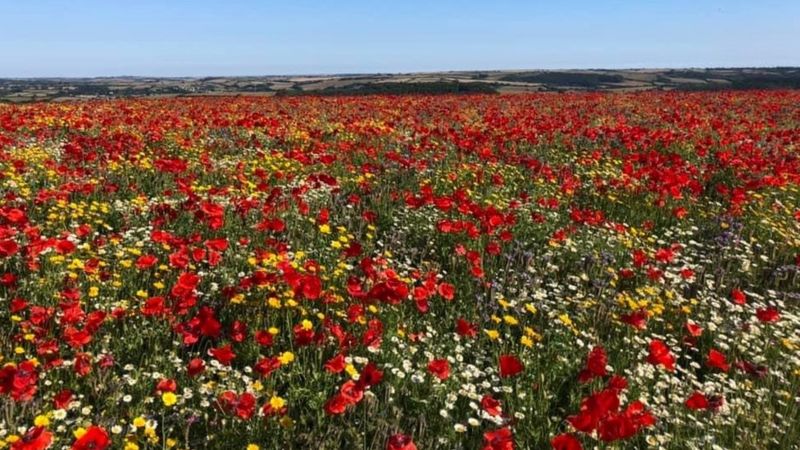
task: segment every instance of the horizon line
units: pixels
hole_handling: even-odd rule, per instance
[[[124,78],[184,79],[221,78],[254,78],[277,77],[331,77],[354,76],[384,75],[388,76],[405,75],[480,72],[580,72],[603,71],[647,71],[670,70],[734,70],[757,69],[800,69],[800,64],[796,65],[729,66],[672,66],[654,67],[636,66],[616,68],[508,68],[496,69],[452,69],[411,71],[339,72],[289,73],[283,74],[271,73],[239,75],[213,74],[183,75],[102,75],[80,76],[48,75],[26,76],[6,76],[0,75],[0,79],[5,80],[69,79],[84,80]]]

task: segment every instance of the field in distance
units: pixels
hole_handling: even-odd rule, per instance
[[[551,71],[537,70],[463,71],[393,74],[362,74],[180,78],[136,77],[62,78],[0,78],[0,102],[22,102],[141,96],[239,95],[324,95],[486,93],[505,93],[555,91],[709,90],[744,89],[800,88],[800,68],[779,68],[648,69],[612,70],[563,70]]]

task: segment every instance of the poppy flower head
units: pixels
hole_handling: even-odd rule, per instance
[[[515,447],[513,434],[508,426],[498,429],[485,432],[483,436],[484,437],[482,450],[514,450]]]
[[[607,374],[608,357],[604,348],[600,346],[595,346],[590,352],[587,357],[585,367],[579,374],[578,377],[579,382],[585,383],[595,378],[601,377],[605,377]]]
[[[647,359],[650,364],[663,366],[667,371],[674,371],[675,367],[675,358],[670,351],[666,344],[662,341],[658,339],[652,339],[649,345],[649,354]]]
[[[519,374],[524,370],[524,366],[516,356],[512,355],[501,355],[499,358],[499,373],[501,378],[505,378],[512,377]]]
[[[101,427],[92,425],[86,429],[84,433],[77,439],[73,443],[71,449],[74,450],[104,450],[110,447],[111,441],[106,430]]]
[[[568,433],[564,433],[554,437],[551,441],[551,446],[553,450],[584,450],[580,442],[574,435]]]
[[[11,450],[44,450],[50,447],[52,440],[52,433],[44,427],[38,426],[30,428],[18,441],[11,443]]]
[[[707,355],[706,364],[710,367],[715,368],[723,372],[727,372],[730,368],[730,366],[725,355],[721,352],[715,349],[711,349]]]
[[[432,375],[440,380],[445,380],[449,377],[450,373],[450,367],[449,362],[445,359],[433,359],[428,365],[428,370]]]
[[[397,433],[390,436],[387,442],[386,450],[417,450],[417,448],[411,437],[401,433]]]
[[[742,305],[746,304],[747,300],[747,296],[746,295],[742,290],[738,289],[733,289],[730,295],[731,299],[734,303],[738,305]]]

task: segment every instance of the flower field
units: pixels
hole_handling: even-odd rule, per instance
[[[749,91],[708,93],[552,94],[435,96],[161,98],[0,105],[0,448],[23,449],[460,449],[797,449],[800,441],[800,91]]]

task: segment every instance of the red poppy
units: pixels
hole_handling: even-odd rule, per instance
[[[484,440],[482,450],[513,450],[515,447],[512,431],[507,427],[485,432],[483,436]]]
[[[229,336],[231,340],[235,343],[241,343],[245,341],[248,335],[248,329],[247,324],[239,320],[235,320],[230,324]]]
[[[403,434],[398,433],[393,435],[388,438],[386,450],[417,450],[417,448],[411,437]]]
[[[160,393],[169,392],[173,393],[177,391],[177,382],[173,379],[163,378],[156,384],[156,392]]]
[[[64,389],[57,394],[53,398],[53,407],[56,409],[66,409],[70,403],[73,397],[73,393],[68,389]]]
[[[671,263],[674,257],[674,252],[672,248],[661,248],[657,250],[655,255],[655,259],[660,262],[667,263]]]
[[[699,326],[691,322],[687,322],[685,326],[689,334],[693,337],[698,337],[702,334],[703,330],[704,329]]]
[[[80,353],[75,356],[73,367],[73,371],[77,374],[82,377],[87,375],[92,372],[92,363],[91,359],[89,355],[85,353]]]
[[[8,257],[12,256],[18,252],[19,248],[18,244],[12,240],[0,240],[0,257]]]
[[[62,254],[69,254],[73,252],[76,248],[75,244],[70,241],[66,239],[62,239],[57,241],[55,245],[55,249],[57,253]]]
[[[276,357],[267,357],[265,358],[261,358],[253,367],[255,371],[259,373],[263,377],[267,376],[276,370],[280,368],[281,364],[280,360]]]
[[[318,336],[314,329],[306,329],[302,324],[298,324],[293,327],[294,342],[297,347],[301,347],[312,344],[317,336]]]
[[[756,315],[759,321],[766,323],[772,323],[778,321],[780,318],[780,314],[777,308],[773,307],[769,307],[765,308],[760,308],[756,310]]]
[[[499,416],[501,413],[501,403],[489,395],[484,395],[481,400],[481,408],[485,411],[491,416]]]
[[[220,336],[222,330],[222,326],[216,316],[216,314],[213,309],[207,306],[200,307],[197,317],[196,315],[198,329],[201,335],[207,337],[216,338]]]
[[[625,323],[637,329],[642,330],[646,328],[649,315],[648,310],[640,310],[638,311],[620,316],[620,320]]]
[[[622,376],[618,375],[613,375],[609,380],[605,388],[618,392],[628,388],[628,382],[626,378]]]
[[[362,387],[367,388],[379,384],[382,380],[383,376],[383,372],[377,368],[377,366],[373,362],[369,362],[360,372],[359,377],[357,384]]]
[[[331,415],[336,415],[343,414],[351,403],[341,394],[337,394],[332,397],[325,403],[324,408],[326,414]]]
[[[273,336],[266,330],[259,330],[254,334],[254,338],[258,345],[264,347],[268,347],[272,346],[273,342]]]
[[[142,255],[137,259],[136,266],[138,269],[143,270],[147,269],[153,266],[158,262],[158,258],[154,255]]]
[[[205,240],[204,244],[207,248],[219,252],[224,252],[228,247],[228,240],[225,238],[220,238],[216,239]]]
[[[455,293],[455,288],[452,284],[446,283],[439,284],[437,289],[440,296],[447,300],[453,300]]]
[[[660,365],[664,367],[669,371],[673,371],[675,367],[675,358],[671,353],[667,345],[662,341],[658,339],[652,339],[649,345],[649,353],[647,361],[654,365]]]
[[[449,362],[445,359],[435,359],[429,362],[427,367],[429,372],[437,378],[441,380],[444,380],[448,378],[450,373],[450,367]]]
[[[301,278],[301,286],[300,291],[305,298],[312,300],[320,298],[322,288],[321,281],[318,276],[311,275],[307,275]]]
[[[656,421],[654,416],[644,409],[644,405],[638,401],[633,401],[622,414],[618,414],[612,413],[601,421],[597,429],[601,440],[608,442],[629,438],[633,436],[642,428],[654,425]]]
[[[651,280],[655,282],[660,282],[661,279],[663,275],[663,271],[659,269],[656,267],[649,267],[647,271],[647,277]]]
[[[166,312],[165,303],[165,299],[162,297],[149,297],[145,302],[141,309],[142,315],[149,317],[163,314]]]
[[[193,273],[188,272],[184,272],[179,276],[177,280],[176,287],[178,291],[173,290],[173,295],[185,295],[186,293],[190,293],[195,289],[198,284],[200,280],[199,276]]]
[[[244,420],[247,420],[251,418],[255,412],[256,406],[256,400],[254,396],[248,392],[238,395],[232,391],[226,391],[221,394],[218,399],[218,403],[221,409],[228,414],[232,414]]]
[[[85,433],[72,444],[72,450],[103,450],[109,447],[111,443],[110,439],[104,428],[92,425],[85,432]]]
[[[216,348],[212,348],[208,350],[208,354],[214,358],[222,364],[226,366],[230,365],[231,361],[236,357],[236,354],[234,353],[230,344],[220,347]]]
[[[343,251],[343,255],[348,258],[353,258],[357,257],[361,254],[363,249],[361,244],[357,242],[351,242]]]
[[[706,361],[706,364],[710,367],[716,368],[726,373],[730,368],[725,355],[715,349],[711,349],[708,354]]]
[[[80,330],[70,326],[64,328],[63,335],[64,341],[71,347],[75,349],[79,349],[83,347],[87,344],[91,342],[92,338],[92,334],[86,329]]]
[[[518,374],[524,370],[524,366],[516,356],[512,355],[501,355],[499,358],[499,373],[501,378],[505,378],[514,376]]]
[[[347,380],[340,388],[339,395],[350,405],[356,404],[362,400],[364,395],[364,388],[354,381],[352,380]]]
[[[686,407],[693,410],[708,409],[709,407],[709,402],[706,396],[703,393],[695,391],[685,402]]]
[[[463,319],[459,318],[456,322],[456,331],[460,336],[471,337],[476,337],[478,330],[476,325],[469,322]]]
[[[334,357],[328,360],[324,365],[325,370],[331,373],[338,373],[342,372],[345,368],[346,364],[345,360],[345,356],[343,354],[339,354]]]
[[[24,361],[16,366],[10,365],[0,368],[0,395],[9,395],[14,400],[18,402],[26,402],[32,399],[38,389],[38,383],[39,375],[36,365],[30,361]]]
[[[17,208],[12,208],[6,211],[0,211],[0,215],[12,223],[20,223],[26,221],[27,217],[25,212]],[[797,219],[800,220],[800,218]]]
[[[223,226],[224,220],[224,209],[222,206],[209,202],[202,202],[200,209],[200,215],[206,222],[213,231],[219,229]]]
[[[607,355],[603,347],[599,346],[595,346],[590,352],[587,358],[585,368],[579,373],[578,378],[579,382],[584,383],[598,377],[603,377],[607,375],[607,371],[606,367],[608,363]]]
[[[193,377],[201,373],[205,370],[205,363],[202,359],[198,358],[193,358],[187,365],[187,372],[190,377]]]
[[[734,289],[731,293],[731,298],[732,300],[735,304],[742,305],[746,304],[746,300],[747,300],[746,294],[742,291],[738,289]]]
[[[639,267],[640,267],[644,266],[647,262],[648,258],[647,254],[643,251],[641,250],[634,250],[633,253],[633,260],[634,266]]]
[[[188,250],[185,246],[179,250],[170,254],[168,257],[169,265],[175,268],[183,269],[187,267],[189,263],[189,255]]]
[[[574,435],[568,433],[564,433],[554,437],[551,441],[551,446],[553,450],[584,450],[580,442]]]
[[[570,424],[579,431],[589,433],[596,429],[601,420],[612,413],[616,413],[619,409],[620,403],[617,391],[611,389],[608,389],[592,394],[581,401],[580,411],[577,415],[571,416],[567,419]]]
[[[7,287],[13,287],[15,286],[17,281],[17,277],[15,274],[6,272],[1,275],[0,276],[0,285]]]
[[[52,440],[52,434],[43,427],[32,427],[18,440],[11,445],[11,450],[44,450],[50,447]]]

